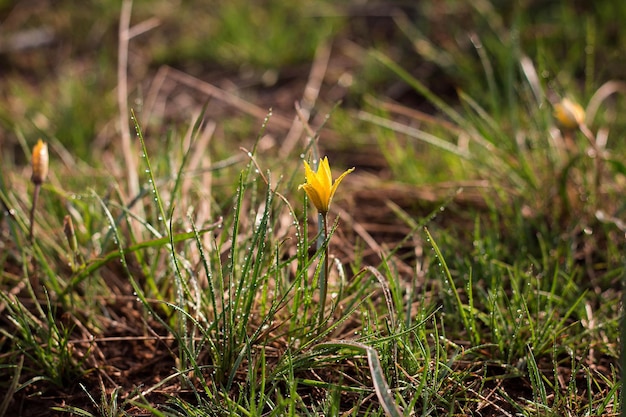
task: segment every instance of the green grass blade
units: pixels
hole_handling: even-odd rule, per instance
[[[162,225],[162,231],[164,235],[168,229],[167,220],[161,198],[156,183],[156,179],[148,156],[148,152],[141,128],[133,110],[131,110],[131,119],[133,120],[134,126],[142,148],[142,155],[147,167],[146,171],[149,177],[149,182],[153,196],[153,199],[156,204],[158,211],[158,219]]]
[[[439,247],[435,241],[428,228],[424,228],[427,238],[430,243],[441,266],[441,269],[444,275],[444,285],[450,288],[456,304],[458,314],[460,315],[462,323],[463,323],[469,335],[474,339],[476,334],[474,330],[475,329],[475,325],[473,317],[468,316],[465,306],[461,300],[460,295],[444,257]],[[478,342],[473,339],[474,344]]]

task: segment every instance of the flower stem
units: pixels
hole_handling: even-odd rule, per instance
[[[325,245],[323,257],[323,268],[320,275],[319,280],[320,299],[319,304],[319,323],[320,332],[325,318],[324,316],[327,292],[327,287],[329,272],[329,242],[327,218],[327,213],[322,215],[323,234]]]
[[[33,200],[29,218],[30,222],[29,235],[29,243],[33,244],[34,230],[34,217],[38,198],[40,191],[41,184],[37,183],[36,182],[34,189],[33,196]]]

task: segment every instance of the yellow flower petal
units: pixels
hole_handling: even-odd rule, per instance
[[[306,161],[304,161],[305,167],[305,169],[306,183],[312,186],[315,190],[320,190],[324,188],[324,186],[320,181],[317,173],[313,172],[309,165]]]
[[[334,195],[339,184],[343,179],[347,175],[355,170],[355,168],[354,167],[347,170],[339,176],[332,186],[331,191],[330,189],[329,204],[330,206],[330,204]]]
[[[325,157],[321,160],[318,172],[318,177],[324,189],[329,189],[332,185],[332,175],[327,157]]]
[[[321,212],[324,212],[324,209],[327,210],[327,207],[324,202],[325,201],[323,197],[319,195],[319,194],[315,188],[309,184],[303,184],[299,187],[304,189],[307,195],[316,208]]]

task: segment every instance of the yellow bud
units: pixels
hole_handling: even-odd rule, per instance
[[[48,172],[48,168],[49,160],[47,144],[40,139],[39,140],[33,149],[32,158],[32,175],[31,179],[34,184],[40,184],[44,182],[47,176]]]
[[[554,116],[562,127],[568,129],[575,129],[580,127],[585,121],[585,110],[577,103],[566,98],[565,98],[560,101],[562,102],[554,104]]]

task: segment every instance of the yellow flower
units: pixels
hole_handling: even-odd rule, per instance
[[[332,175],[327,157],[324,157],[320,162],[317,172],[314,172],[306,161],[304,160],[306,183],[299,186],[299,189],[304,189],[306,193],[319,212],[323,215],[327,214],[333,197],[339,184],[345,176],[352,172],[355,168],[349,169],[339,176],[335,182],[332,181]]]
[[[48,163],[49,161],[47,144],[40,139],[39,140],[33,149],[32,158],[32,175],[31,179],[34,184],[40,184],[44,182],[47,176],[48,172]]]
[[[577,103],[566,98],[565,98],[559,103],[554,104],[554,116],[562,127],[568,129],[575,129],[581,126],[585,121],[585,110]]]

